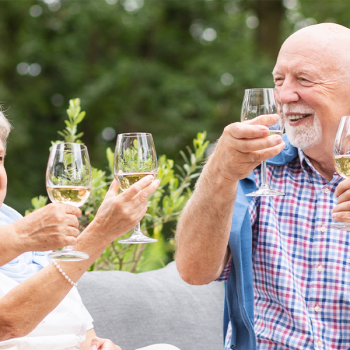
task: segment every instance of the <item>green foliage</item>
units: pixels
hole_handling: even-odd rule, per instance
[[[8,143],[6,168],[9,178],[6,203],[23,213],[34,196],[45,191],[44,175],[51,140],[55,139],[65,117],[65,108],[71,96],[79,96],[89,117],[84,126],[84,141],[88,145],[92,163],[99,169],[105,170],[106,160],[102,155],[108,146],[114,150],[114,140],[104,139],[101,134],[106,127],[112,127],[118,133],[148,130],[157,141],[157,151],[180,163],[179,149],[185,149],[199,130],[207,130],[208,141],[215,142],[227,124],[238,121],[244,89],[255,87],[273,87],[271,72],[276,61],[257,53],[256,47],[262,33],[273,41],[270,24],[275,11],[259,12],[256,5],[280,6],[282,0],[271,1],[265,0],[159,1],[145,0],[142,7],[129,10],[130,1],[58,1],[27,0],[23,1],[1,1],[0,22],[0,99],[14,128]],[[283,0],[282,30],[278,31],[280,44],[290,34],[304,26],[327,21],[349,26],[350,2],[335,0]],[[204,34],[211,28],[217,34],[207,41]],[[40,74],[32,75],[32,64],[40,64]],[[247,25],[251,21],[260,24],[255,28]],[[39,13],[33,16],[33,5]]]
[[[39,209],[43,207],[47,204],[48,198],[48,197],[39,195],[41,196],[32,198],[31,203],[33,208],[26,210],[25,215],[29,214],[30,213],[35,210]]]
[[[77,126],[84,118],[86,114],[86,111],[81,111],[80,100],[79,98],[75,99],[71,99],[69,102],[69,107],[67,110],[68,120],[64,120],[66,127],[64,131],[58,131],[59,135],[63,136],[65,142],[82,143],[79,139],[83,136],[84,132],[77,133]]]
[[[255,14],[246,8],[246,1],[227,0],[207,1],[144,1],[143,6],[131,11],[127,5],[129,1],[108,2],[104,1],[54,1],[27,0],[23,1],[2,1],[0,15],[0,98],[14,127],[9,140],[7,169],[10,181],[6,203],[23,212],[30,204],[30,198],[45,191],[44,175],[51,140],[56,139],[56,131],[61,129],[70,96],[79,96],[89,118],[84,123],[84,141],[88,146],[92,163],[99,169],[105,169],[106,161],[102,155],[108,146],[114,150],[114,140],[106,140],[101,136],[105,127],[112,127],[118,133],[148,130],[157,142],[157,151],[180,163],[179,149],[191,144],[194,135],[200,130],[208,130],[207,138],[213,142],[218,138],[226,125],[239,119],[241,102],[244,88],[273,85],[271,74],[273,62],[254,54],[255,30],[246,26],[246,18]],[[78,107],[69,106],[72,112],[63,132],[65,140],[74,134],[74,119],[79,117]],[[34,64],[40,64],[41,74],[32,75],[26,69],[26,64],[30,67]],[[208,28],[216,31],[216,40],[206,40],[202,37]],[[32,16],[33,6],[42,11],[40,15]],[[229,80],[223,84],[222,76],[228,74]]]
[[[173,258],[174,244],[172,227],[168,233],[165,226],[173,227],[178,219],[181,212],[191,195],[191,186],[195,178],[199,176],[198,171],[203,160],[205,151],[209,143],[206,139],[206,132],[198,133],[193,142],[194,151],[188,146],[186,152],[181,152],[184,162],[183,166],[176,165],[179,173],[174,172],[174,161],[163,155],[159,157],[158,166],[158,178],[160,182],[160,186],[148,200],[148,210],[141,222],[141,230],[158,239],[158,243],[139,245],[121,245],[115,241],[110,244],[92,266],[90,270],[124,270],[134,272],[143,271],[162,267]],[[111,149],[107,147],[106,154],[109,166],[108,174],[104,171],[92,167],[92,184],[91,193],[88,200],[82,208],[83,215],[80,219],[80,229],[82,230],[93,220],[113,178],[113,165],[114,155]],[[70,106],[78,106],[76,114],[68,113],[70,133],[59,132],[60,136],[69,137],[73,140],[77,140],[77,126],[83,119],[71,117],[80,113],[80,105],[71,101],[80,101],[76,99],[70,101]],[[38,209],[46,204],[47,197],[40,196],[32,199],[33,209]],[[127,156],[134,158],[132,150]]]
[[[156,167],[156,161],[150,151],[149,151],[147,155],[143,155],[141,147],[140,151],[140,146],[138,140],[134,139],[132,146],[126,149],[120,150],[121,154],[117,154],[115,158],[117,165],[117,169],[123,172],[131,173],[148,172],[154,172]]]

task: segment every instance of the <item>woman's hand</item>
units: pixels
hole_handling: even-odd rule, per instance
[[[126,233],[134,227],[140,221],[147,211],[147,198],[156,191],[159,185],[159,180],[154,180],[153,176],[149,175],[137,182],[127,190],[117,196],[117,194],[119,187],[116,180],[113,181],[98,211],[94,220],[94,225],[98,225],[101,235],[112,235],[111,240],[114,240],[118,237]]]
[[[119,346],[115,345],[111,340],[98,338],[99,337],[93,337],[91,341],[91,345],[90,350],[122,350]]]
[[[17,247],[20,247],[22,253],[28,251],[41,251],[54,250],[69,245],[74,245],[77,241],[79,223],[78,218],[81,214],[81,210],[71,205],[61,204],[50,204],[33,212],[12,224],[13,236],[17,243]]]

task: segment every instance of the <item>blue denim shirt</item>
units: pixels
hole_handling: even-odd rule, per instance
[[[224,342],[226,335],[228,323],[231,320],[232,327],[231,348],[238,350],[256,350],[256,338],[254,330],[254,296],[252,266],[252,230],[248,208],[249,202],[253,197],[247,197],[244,195],[257,189],[253,171],[246,179],[239,181],[233,214],[229,243],[232,255],[232,263],[227,282],[225,282],[224,329]],[[297,149],[290,144],[286,136],[287,135],[283,135],[283,139],[286,145],[285,149],[277,156],[267,161],[268,165],[282,166],[292,161],[297,155]]]

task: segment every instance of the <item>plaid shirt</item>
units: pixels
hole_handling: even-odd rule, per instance
[[[268,178],[273,189],[287,193],[283,197],[254,197],[249,206],[253,236],[252,260],[253,264],[255,331],[257,339],[257,350],[292,350],[309,349],[346,350],[350,345],[350,232],[330,229],[329,225],[332,221],[331,211],[338,201],[333,192],[342,179],[336,172],[330,182],[317,172],[300,149],[299,156],[286,166],[276,167],[268,166]],[[229,325],[224,349],[230,350],[231,325]],[[231,259],[219,280],[227,280]],[[255,172],[256,181],[260,184],[260,172],[258,168]]]

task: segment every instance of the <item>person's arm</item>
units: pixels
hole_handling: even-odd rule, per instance
[[[259,117],[248,122],[231,124],[227,126],[218,142],[214,152],[207,162],[197,183],[196,188],[191,198],[185,207],[178,223],[176,238],[177,248],[176,257],[177,267],[182,278],[189,284],[206,284],[218,278],[226,264],[229,256],[228,245],[232,216],[238,183],[240,179],[246,178],[261,161],[272,157],[281,152],[285,145],[280,136],[267,137],[270,131],[264,125],[269,126],[275,124],[278,118],[277,114]]]
[[[83,232],[78,239],[78,243],[74,246],[76,250],[88,253],[91,258],[78,262],[59,262],[60,267],[72,281],[76,282],[95,260],[104,250],[108,244],[134,227],[141,219],[147,211],[147,198],[155,191],[159,184],[158,180],[153,181],[153,176],[147,176],[135,184],[126,191],[117,196],[118,185],[114,181],[98,211],[94,220]],[[65,297],[72,287],[52,263],[33,276],[20,284],[0,299],[0,341],[25,336],[35,328],[61,301]]]
[[[77,241],[79,222],[77,218],[81,215],[81,211],[77,208],[64,204],[50,204],[33,212],[12,224],[4,225],[0,226],[0,266],[4,265],[18,256],[29,251],[41,251],[54,250],[69,245],[74,245]]]

